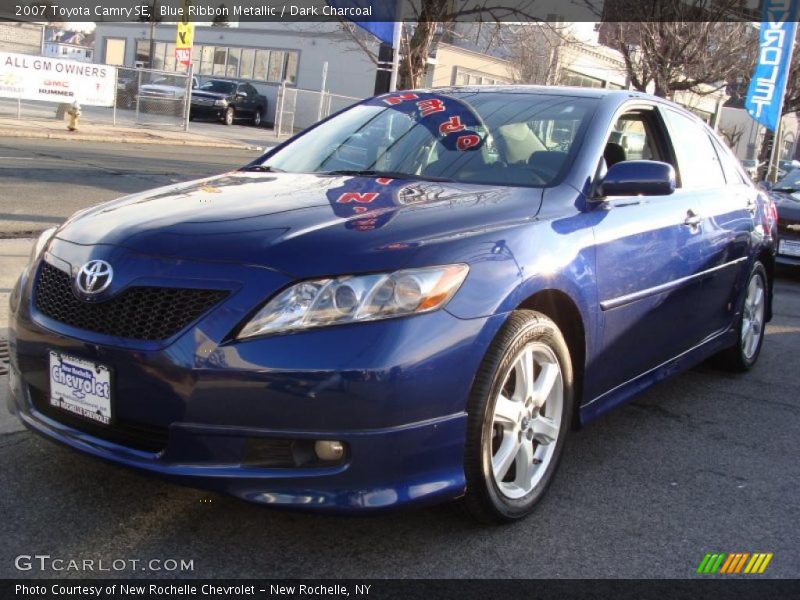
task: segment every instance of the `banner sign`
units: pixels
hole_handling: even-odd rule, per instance
[[[790,69],[792,54],[796,32],[799,0],[764,0],[762,20],[759,36],[759,52],[756,67],[748,89],[745,106],[751,117],[772,131],[776,130],[779,122],[785,88]]]
[[[77,101],[80,105],[113,106],[115,99],[116,68],[112,66],[55,58],[0,52],[0,97],[66,103]]]
[[[194,27],[193,22],[187,22],[179,21],[177,24],[177,32],[175,48],[175,58],[176,64],[184,64],[187,68],[191,64]]]

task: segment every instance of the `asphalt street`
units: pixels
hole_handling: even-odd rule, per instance
[[[74,452],[25,431],[0,407],[0,577],[86,576],[92,573],[16,571],[15,556],[40,553],[67,559],[192,559],[195,570],[181,573],[143,572],[132,568],[115,575],[132,576],[257,577],[514,577],[617,577],[636,578],[691,577],[706,552],[772,552],[775,556],[762,577],[797,577],[800,572],[800,463],[797,459],[800,404],[800,272],[782,271],[777,286],[775,320],[769,325],[760,363],[747,375],[731,375],[705,365],[671,379],[570,437],[558,478],[534,515],[521,523],[502,527],[479,526],[445,506],[361,518],[329,516],[275,510],[163,482]],[[137,189],[223,170],[243,161],[241,153],[208,153],[114,147],[72,147],[73,159],[60,157],[62,150],[0,139],[0,155],[28,157],[45,163],[2,168],[0,172],[0,211],[6,224],[25,199],[24,215],[55,221],[75,208]],[[24,265],[30,240],[0,240],[0,288]]]
[[[259,151],[233,150],[213,148],[80,142],[60,140],[0,138],[0,237],[44,230],[60,222],[79,209],[128,194],[167,184],[214,175],[244,165],[259,155]]]

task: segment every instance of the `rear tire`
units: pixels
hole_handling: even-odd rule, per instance
[[[233,125],[235,118],[235,109],[232,107],[228,107],[225,111],[223,117],[223,123],[227,126]]]
[[[468,404],[468,416],[465,455],[465,470],[468,489],[463,503],[473,516],[484,522],[504,523],[516,521],[530,514],[549,486],[557,469],[571,422],[574,398],[572,365],[568,347],[560,331],[553,321],[541,313],[528,310],[520,310],[512,313],[492,343],[478,371]]]
[[[723,369],[736,372],[745,372],[752,368],[757,361],[762,347],[766,325],[767,304],[769,288],[768,280],[765,268],[760,261],[756,261],[751,272],[743,297],[740,313],[736,323],[737,343],[716,356],[714,362]]]
[[[253,117],[253,126],[258,127],[260,127],[262,122],[262,113],[261,109],[258,109],[254,112]]]

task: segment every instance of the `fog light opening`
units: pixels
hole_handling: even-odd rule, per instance
[[[323,461],[330,462],[336,462],[341,461],[344,456],[344,445],[341,441],[319,440],[314,443],[314,450],[318,458]]]

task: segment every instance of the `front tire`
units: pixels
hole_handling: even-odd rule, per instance
[[[530,514],[549,486],[556,471],[571,422],[573,405],[573,374],[570,354],[563,336],[553,321],[541,313],[528,310],[514,311],[491,345],[479,369],[469,401],[465,461],[467,492],[464,501],[469,512],[479,520],[500,523],[516,521]]]
[[[262,122],[262,113],[261,109],[257,109],[254,113],[253,115],[253,119],[252,124],[256,127],[260,127]]]
[[[227,126],[233,125],[235,118],[235,109],[232,107],[227,107],[224,113],[223,118],[223,123]]]
[[[765,268],[760,261],[756,261],[751,272],[745,292],[741,311],[736,324],[737,341],[735,345],[719,354],[716,361],[718,365],[725,369],[736,372],[745,372],[752,368],[757,361],[763,344],[766,322],[768,291],[768,280]]]

